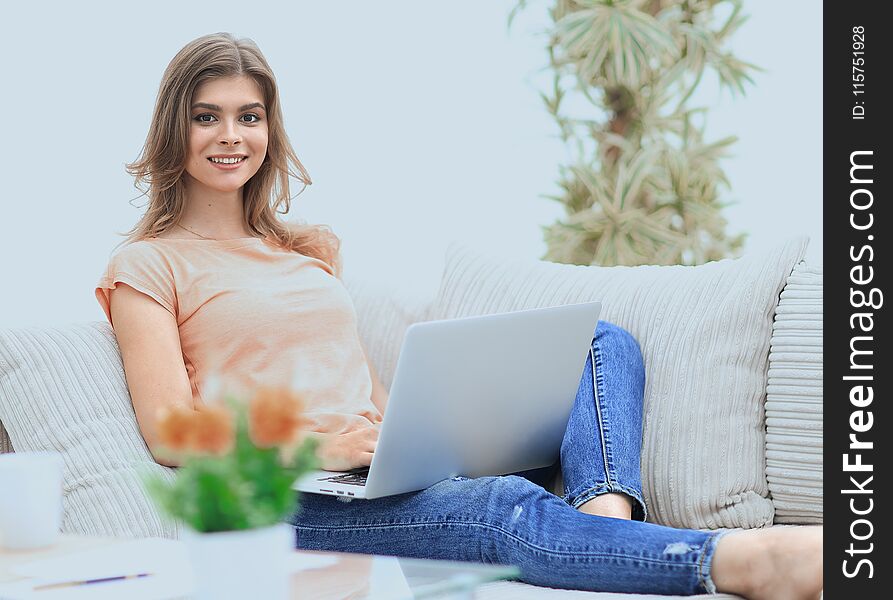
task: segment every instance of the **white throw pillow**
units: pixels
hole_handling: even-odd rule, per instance
[[[60,452],[64,460],[63,531],[88,535],[127,537],[177,537],[177,526],[161,518],[141,484],[141,471],[154,471],[170,478],[171,470],[154,462],[139,431],[127,387],[116,339],[108,322],[94,322],[58,327],[36,327],[0,330],[0,417],[17,452],[50,450]]]
[[[625,328],[640,342],[646,368],[645,413],[642,460],[643,487],[651,521],[677,527],[706,528],[759,527],[773,523],[773,515],[765,469],[766,438],[764,417],[770,337],[778,297],[794,265],[802,259],[809,239],[801,236],[762,253],[695,266],[656,266],[622,267],[577,266],[488,256],[454,245],[448,252],[443,280],[431,318],[451,318],[599,300],[604,304],[601,319]]]

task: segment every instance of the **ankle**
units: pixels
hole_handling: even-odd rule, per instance
[[[771,560],[770,541],[758,530],[731,532],[719,539],[714,552],[711,569],[711,577],[718,592],[732,593],[749,598],[758,596],[762,590],[762,583],[772,578],[767,575],[774,567]]]
[[[591,515],[623,519],[630,520],[632,515],[633,501],[629,496],[625,494],[612,492],[600,495],[586,502],[578,507],[578,511]]]

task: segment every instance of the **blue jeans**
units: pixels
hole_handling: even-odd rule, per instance
[[[581,590],[684,595],[716,591],[709,572],[720,532],[677,529],[644,522],[647,513],[641,490],[640,459],[645,372],[638,343],[628,332],[610,323],[599,320],[557,462],[550,467],[503,476],[473,478],[453,477],[420,491],[372,500],[344,502],[336,496],[302,494],[300,507],[293,516],[297,548],[516,565],[522,570],[520,580],[529,584]],[[576,510],[586,501],[607,492],[623,492],[634,500],[633,521],[595,516]],[[560,468],[564,479],[564,497],[555,496],[544,488]]]

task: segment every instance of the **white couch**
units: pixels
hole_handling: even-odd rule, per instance
[[[796,237],[767,252],[695,267],[578,267],[489,256],[456,246],[449,250],[440,290],[433,298],[417,298],[367,281],[347,280],[358,311],[360,334],[384,383],[389,386],[404,332],[412,322],[600,299],[604,303],[603,318],[628,329],[639,341],[646,363],[645,425],[642,466],[644,491],[651,521],[678,527],[714,529],[822,522],[822,270],[801,262],[808,240]],[[61,327],[0,329],[0,451],[56,449],[66,457],[64,530],[94,535],[177,537],[177,527],[161,519],[138,483],[141,471],[171,472],[154,463],[138,431],[114,335],[107,322],[90,322]],[[486,585],[481,598],[516,598],[578,595],[602,599],[650,597],[549,590],[516,583]]]

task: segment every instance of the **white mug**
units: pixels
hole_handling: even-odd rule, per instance
[[[54,452],[16,452],[0,455],[0,546],[14,550],[31,549],[49,546],[56,542],[60,534],[62,515],[62,489],[63,461],[60,453]]]

